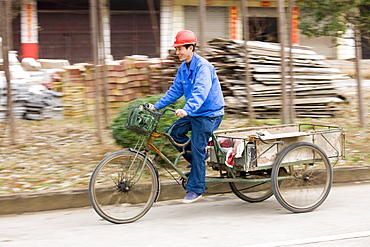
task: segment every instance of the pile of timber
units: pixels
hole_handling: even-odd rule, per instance
[[[293,99],[295,112],[297,117],[307,117],[311,118],[328,117],[333,117],[339,109],[337,103],[343,102],[344,98],[336,89],[334,83],[337,80],[349,79],[347,75],[340,74],[340,70],[329,67],[326,63],[324,56],[317,54],[308,47],[294,46],[292,50],[292,76],[290,72],[289,48],[286,48],[286,92],[288,96],[287,103]],[[253,107],[256,118],[279,118],[281,114],[282,96],[281,81],[282,83],[280,44],[254,41],[247,42],[248,58],[249,83],[252,99],[251,106]],[[246,80],[246,55],[244,41],[224,39],[217,38],[209,41],[205,58],[214,65],[218,74],[222,87],[225,98],[226,108],[226,112],[233,114],[239,114],[248,115],[248,103]]]

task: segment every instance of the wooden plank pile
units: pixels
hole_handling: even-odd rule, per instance
[[[289,64],[289,57],[286,58],[287,63],[286,80],[287,85],[286,89],[288,96],[293,92],[294,105],[297,117],[332,117],[339,110],[336,103],[343,102],[344,98],[336,89],[333,82],[337,80],[348,79],[348,76],[340,74],[339,70],[331,68],[325,63],[325,57],[317,54],[313,51],[306,47],[296,46],[292,49],[293,76],[293,89],[290,84],[291,78]],[[252,41],[247,42],[249,57],[248,66],[250,74],[250,88],[253,99],[252,105],[255,112],[255,118],[279,118],[281,109],[281,67],[280,44]],[[217,38],[210,41],[205,58],[211,62],[216,68],[224,93],[226,105],[226,112],[233,114],[239,114],[248,115],[248,106],[245,70],[246,66],[245,58],[244,41],[223,39]],[[290,52],[287,47],[286,51],[287,57]]]

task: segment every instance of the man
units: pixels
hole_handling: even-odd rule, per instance
[[[151,110],[159,110],[171,104],[184,95],[187,102],[182,109],[176,109],[175,114],[180,118],[171,126],[167,130],[177,143],[184,143],[190,139],[186,134],[191,131],[190,143],[185,150],[191,150],[191,154],[187,153],[183,156],[190,164],[191,168],[186,188],[188,192],[183,201],[185,203],[191,203],[201,198],[205,190],[206,168],[205,164],[206,154],[206,147],[213,131],[217,129],[221,123],[224,112],[224,102],[220,84],[214,67],[205,59],[199,56],[194,50],[197,43],[197,39],[194,33],[188,30],[184,30],[177,33],[173,46],[176,50],[176,54],[183,63],[179,68],[173,84],[161,99],[153,105],[151,105]],[[178,146],[177,150],[182,150]]]

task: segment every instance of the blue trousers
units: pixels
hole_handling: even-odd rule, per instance
[[[222,120],[222,116],[212,117],[203,117],[201,116],[197,117],[185,116],[185,117],[178,119],[174,124],[169,127],[167,131],[177,143],[184,143],[189,140],[187,133],[191,130],[190,142],[186,149],[187,150],[191,150],[191,154],[187,152],[184,157],[192,166],[186,188],[187,191],[191,191],[196,193],[203,194],[206,188],[205,182],[206,176],[206,167],[205,163],[206,155],[206,148],[213,131],[215,131],[219,126]],[[175,146],[180,152],[182,149]]]

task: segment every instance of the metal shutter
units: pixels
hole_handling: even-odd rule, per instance
[[[211,39],[216,37],[227,38],[229,37],[228,18],[228,7],[220,7],[206,6],[206,30],[205,37],[207,41]],[[197,35],[199,35],[199,21],[198,8],[195,6],[185,6],[185,29],[191,30]]]

